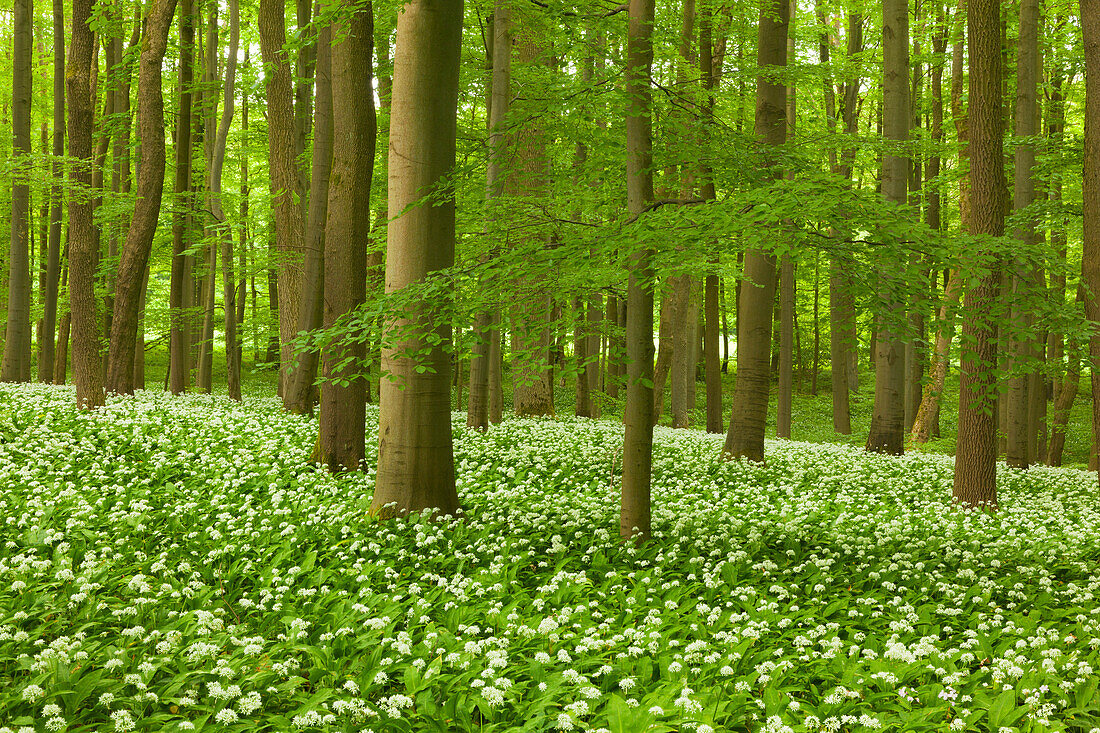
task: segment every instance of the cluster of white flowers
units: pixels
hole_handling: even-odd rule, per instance
[[[149,706],[168,711],[181,731],[206,707],[223,726],[284,714],[299,728],[412,718],[422,714],[406,684],[428,690],[454,674],[469,674],[483,715],[523,721],[527,705],[550,705],[559,730],[609,728],[609,704],[615,697],[685,730],[723,729],[724,721],[705,718],[716,696],[750,704],[763,731],[888,728],[897,721],[872,706],[873,693],[890,692],[900,706],[938,705],[942,729],[958,729],[980,699],[1010,688],[1035,724],[1097,700],[1075,700],[1100,666],[1100,574],[1090,560],[1100,523],[1089,475],[1043,468],[1006,475],[999,514],[961,512],[950,504],[950,461],[937,456],[877,457],[842,446],[768,443],[768,466],[719,462],[720,438],[663,429],[655,431],[653,511],[656,542],[642,549],[617,543],[616,455],[621,451],[622,427],[611,422],[510,420],[482,435],[456,426],[457,481],[469,514],[437,521],[378,523],[366,518],[374,471],[336,478],[308,467],[313,425],[269,400],[172,399],[147,392],[88,415],[73,411],[68,389],[9,387],[0,421],[0,672],[14,680],[15,715],[35,715],[40,729],[67,725],[124,731]],[[61,669],[103,671],[79,719],[53,708]],[[789,700],[781,715],[763,712],[765,694],[807,687],[809,677],[822,692]],[[305,680],[329,680],[328,702],[309,712]],[[26,612],[30,596],[66,614],[49,621]],[[183,690],[175,679],[178,656],[199,673]],[[94,645],[78,633],[95,628]]]

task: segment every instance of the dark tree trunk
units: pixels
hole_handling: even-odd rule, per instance
[[[95,282],[98,254],[95,242],[92,201],[84,197],[71,197],[69,204],[69,285],[73,370],[77,406],[91,410],[104,403]],[[94,35],[91,25],[92,0],[74,0],[71,42],[66,80],[68,106],[69,154],[73,160],[72,179],[75,184],[90,187],[92,182],[93,83]]]
[[[620,537],[640,542],[649,539],[651,531],[650,488],[652,466],[653,354],[653,252],[646,247],[631,254],[628,281],[626,345],[627,372],[624,444],[620,515]],[[651,94],[649,80],[653,59],[654,0],[630,0],[627,42],[626,92],[628,101],[626,120],[627,176],[627,208],[635,218],[642,216],[646,207],[653,199]]]
[[[1085,300],[1086,318],[1094,323],[1100,320],[1100,225],[1100,0],[1080,0],[1080,19],[1084,39],[1086,93],[1083,183],[1083,210],[1084,220],[1082,282],[1087,286],[1089,293]],[[1092,420],[1094,445],[1100,441],[1100,337],[1100,333],[1094,327],[1090,339],[1089,355],[1093,398]]]
[[[994,400],[996,358],[995,343],[997,328],[992,316],[1000,278],[1000,262],[989,262],[989,253],[982,253],[984,273],[976,286],[968,290],[964,302],[967,312],[962,331],[964,349],[960,359],[960,400],[953,496],[956,501],[974,507],[997,508],[996,476],[996,410]],[[970,0],[968,12],[968,34],[970,58],[969,109],[971,204],[970,225],[972,234],[1002,236],[1004,232],[1004,214],[1007,195],[1005,182],[1003,153],[1002,62],[1000,38],[1001,9],[998,0]]]
[[[11,234],[9,256],[9,277],[7,297],[7,316],[2,365],[0,369],[0,382],[29,382],[31,370],[30,336],[31,284],[30,257],[30,188],[29,183],[31,152],[32,38],[33,0],[14,0],[13,27],[14,39],[12,57],[13,72],[12,95],[12,125],[13,137],[12,162],[15,169],[11,193]]]
[[[360,306],[366,297],[367,253],[362,233],[370,231],[370,196],[377,128],[369,62],[365,68],[362,61],[373,57],[373,10],[369,4],[352,15],[341,27],[333,28],[333,37],[342,39],[331,50],[332,164],[328,193],[329,202],[324,243],[325,329],[334,327],[338,319]],[[356,374],[367,353],[363,343],[355,339],[343,339],[326,346],[323,355],[323,372],[319,424],[319,462],[333,472],[358,469],[365,457],[365,381]],[[323,76],[327,71],[324,46],[329,40],[322,35],[318,45],[318,94],[317,117],[320,126]],[[341,365],[350,358],[350,367]]]
[[[176,123],[175,148],[175,173],[174,190],[177,210],[173,218],[173,239],[170,284],[170,344],[169,387],[173,395],[185,392],[190,385],[190,335],[189,318],[185,310],[189,300],[187,293],[191,285],[187,272],[188,227],[191,181],[192,96],[194,51],[194,13],[193,0],[180,0],[179,7],[180,20],[179,27],[179,110]]]

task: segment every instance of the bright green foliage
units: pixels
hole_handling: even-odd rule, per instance
[[[617,466],[622,428],[604,421],[508,421],[484,435],[454,428],[464,520],[376,522],[367,518],[372,472],[335,478],[306,464],[316,429],[308,420],[282,413],[274,400],[173,399],[146,392],[94,414],[77,414],[67,388],[5,388],[0,419],[0,674],[0,729],[364,731],[647,730],[888,731],[1087,731],[1100,725],[1100,639],[1094,477],[1072,470],[1004,471],[998,515],[959,511],[950,505],[951,459],[936,456],[878,457],[844,446],[769,442],[767,466],[716,461],[720,438],[658,428],[654,456],[654,541],[640,549],[617,542]]]

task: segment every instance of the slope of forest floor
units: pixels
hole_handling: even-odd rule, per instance
[[[950,505],[951,458],[937,455],[875,457],[848,446],[769,441],[767,466],[718,461],[721,436],[658,428],[654,460],[654,541],[639,549],[617,542],[620,426],[612,422],[508,420],[484,435],[464,431],[456,414],[456,462],[464,516],[436,522],[376,522],[367,517],[373,471],[336,479],[306,464],[316,434],[312,420],[284,414],[270,398],[235,405],[223,398],[140,393],[93,414],[78,414],[69,388],[4,385],[0,399],[0,730],[659,731],[1090,731],[1100,727],[1100,568],[1100,507],[1093,475],[1066,469],[1000,470],[1000,513],[965,512]]]
[[[439,522],[376,522],[366,516],[373,470],[337,479],[306,464],[315,433],[311,420],[283,413],[276,402],[143,393],[91,414],[78,414],[67,387],[4,385],[0,405],[0,730],[545,731],[1094,731],[1100,724],[1100,604],[1100,511],[1094,475],[1069,469],[1001,470],[1001,511],[996,515],[959,511],[949,502],[952,459],[942,456],[876,457],[846,446],[769,442],[767,467],[718,461],[720,437],[659,427],[654,451],[653,542],[639,549],[617,543],[619,428],[614,422],[510,420],[483,435],[466,432],[455,414],[455,453],[464,515]]]

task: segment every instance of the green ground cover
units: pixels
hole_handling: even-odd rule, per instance
[[[335,479],[305,464],[316,433],[312,420],[283,414],[272,399],[251,399],[239,407],[219,397],[141,394],[91,415],[76,413],[68,388],[3,386],[0,402],[0,731],[427,731],[769,731],[1096,731],[1100,726],[1096,668],[1100,668],[1100,509],[1093,475],[1066,469],[1001,470],[999,514],[963,512],[950,505],[951,458],[933,453],[885,459],[848,446],[769,441],[766,467],[719,462],[720,436],[659,428],[655,436],[654,541],[639,550],[616,541],[621,427],[612,421],[507,421],[482,436],[454,426],[462,518],[378,523],[366,517],[373,473]]]

